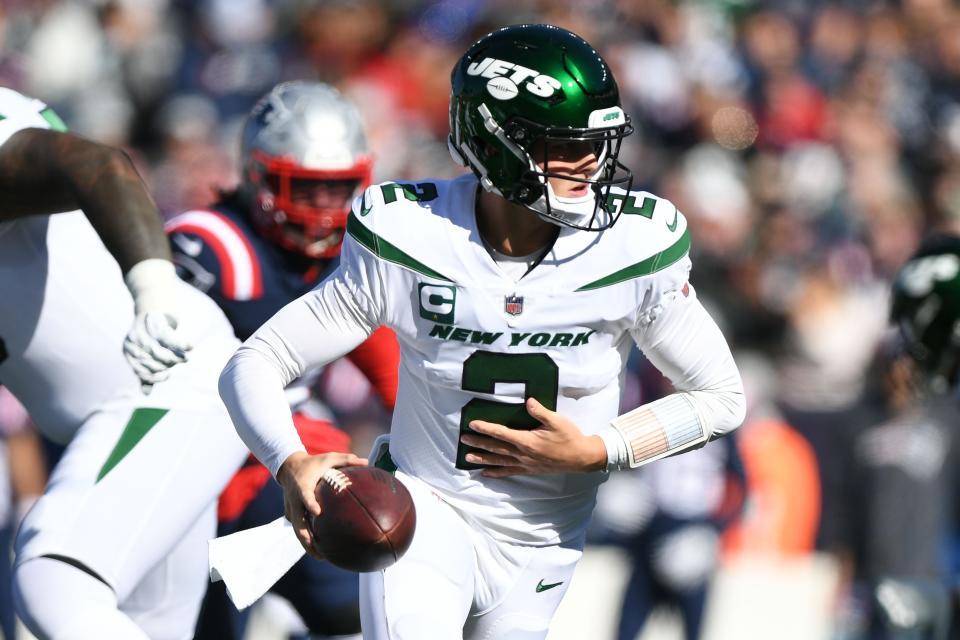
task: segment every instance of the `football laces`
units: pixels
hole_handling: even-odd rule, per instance
[[[338,494],[347,488],[352,484],[351,480],[343,473],[336,469],[330,469],[322,476],[322,481],[330,485],[334,492]]]

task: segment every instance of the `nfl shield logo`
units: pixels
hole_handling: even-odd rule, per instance
[[[511,296],[505,296],[505,309],[506,313],[515,316],[521,314],[523,310],[523,296],[509,295]]]

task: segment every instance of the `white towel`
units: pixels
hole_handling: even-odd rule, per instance
[[[238,609],[243,609],[251,605],[269,590],[305,553],[293,530],[292,526],[283,516],[271,523],[210,540],[209,545],[209,572],[211,581],[223,581],[229,596]]]

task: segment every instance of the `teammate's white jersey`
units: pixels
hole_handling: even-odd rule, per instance
[[[142,396],[137,379],[123,357],[122,343],[133,322],[133,303],[119,267],[81,211],[45,216],[33,216],[0,223],[0,383],[10,388],[45,435],[60,442],[67,442],[85,419],[109,400]],[[202,370],[207,360],[224,357],[234,343],[228,323],[212,301],[182,282],[177,290],[184,308],[192,311],[184,316],[186,336],[194,345],[212,342],[214,346],[202,349],[194,362],[173,368],[172,376],[183,375],[179,368]],[[62,128],[62,123],[44,103],[0,87],[0,146],[19,130],[27,128]],[[177,407],[191,398],[167,397],[162,383],[149,398],[150,406]],[[211,367],[204,377],[204,393],[211,393],[217,369]]]
[[[382,323],[395,329],[402,349],[398,396],[392,423],[390,453],[402,471],[426,481],[441,497],[500,540],[541,545],[577,539],[585,529],[603,473],[487,478],[468,468],[458,437],[472,419],[484,419],[520,428],[536,426],[524,409],[523,398],[533,395],[546,406],[572,419],[586,435],[599,432],[618,414],[623,369],[634,340],[644,343],[656,365],[682,390],[695,390],[706,381],[740,392],[739,377],[722,336],[697,302],[695,315],[710,322],[701,336],[686,335],[687,327],[669,327],[650,337],[646,328],[668,299],[694,300],[687,283],[689,238],[685,220],[672,204],[651,194],[615,192],[609,202],[624,209],[615,227],[596,234],[565,228],[539,264],[518,281],[502,271],[481,243],[474,210],[478,184],[472,175],[449,181],[375,185],[353,204],[339,270],[313,291],[284,309],[247,341],[225,370],[220,389],[244,441],[275,472],[287,455],[300,448],[291,429],[281,434],[283,397],[266,389],[270,375],[285,383],[308,367],[346,352]],[[735,418],[705,419],[700,424],[721,434]]]

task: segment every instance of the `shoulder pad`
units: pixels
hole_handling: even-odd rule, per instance
[[[354,200],[348,222],[347,231],[363,244],[364,234],[374,233],[392,236],[391,230],[395,228],[403,230],[404,234],[419,221],[418,216],[428,209],[431,203],[439,198],[440,181],[419,181],[417,182],[385,182],[368,187],[361,196]]]
[[[446,215],[461,208],[449,202],[454,181],[436,180],[425,180],[414,182],[389,182],[371,186],[354,203],[347,223],[347,233],[357,242],[379,258],[432,277],[450,281],[450,277],[442,274],[439,269],[427,265],[447,262],[438,253],[438,245],[449,244],[447,232],[450,222]],[[434,212],[434,206],[445,202],[442,208],[445,213]]]
[[[217,212],[206,210],[191,210],[174,217],[166,223],[165,230],[172,240],[172,250],[195,260],[201,259],[204,254],[214,256],[203,261],[203,267],[219,272],[224,297],[231,300],[247,300],[261,297],[263,292],[263,281],[259,258],[250,240],[239,226],[227,216]]]
[[[32,128],[51,129],[57,131],[66,131],[66,126],[53,110],[40,100],[28,97],[10,89],[0,87],[0,146],[15,133],[23,129]]]
[[[604,236],[600,243],[602,259],[597,262],[586,278],[587,282],[579,287],[577,291],[586,291],[656,274],[686,257],[690,249],[690,238],[685,218],[672,203],[647,192],[619,192],[611,194],[611,200],[616,199],[623,211],[613,227],[602,232]]]
[[[637,191],[625,192],[611,192],[608,200],[609,206],[617,206],[621,214],[613,230],[616,235],[628,234],[631,238],[635,234],[642,234],[646,240],[644,244],[661,249],[674,244],[687,233],[687,221],[674,204],[670,201],[645,191]]]
[[[391,205],[398,207],[405,205],[417,205],[437,199],[439,194],[436,181],[422,181],[420,182],[386,182],[369,186],[361,196],[353,202],[352,213],[361,219],[365,219],[371,214]]]

